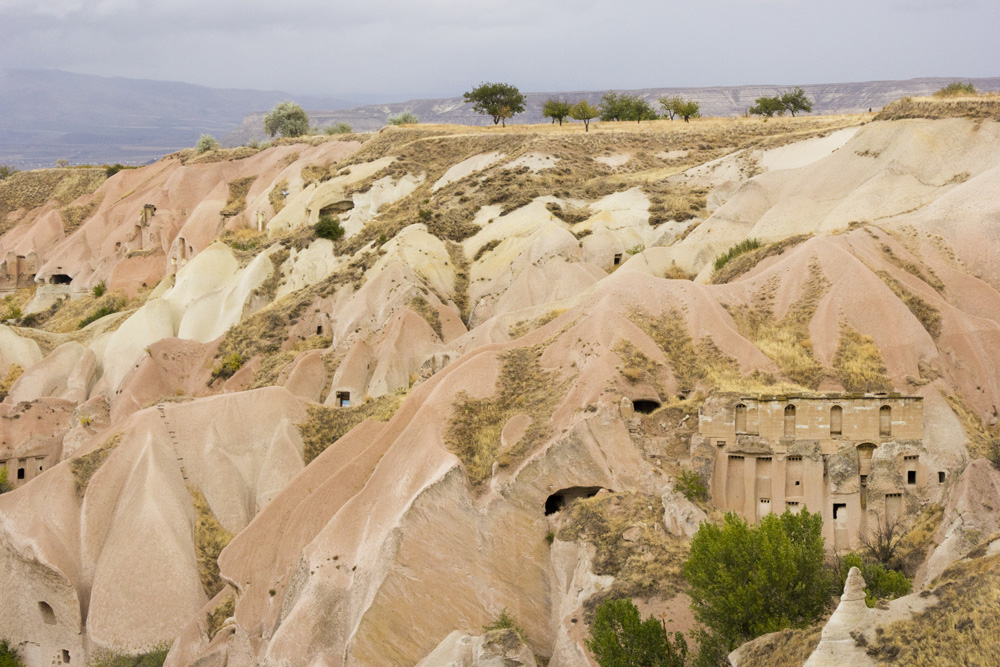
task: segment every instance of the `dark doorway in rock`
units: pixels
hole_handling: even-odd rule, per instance
[[[351,407],[350,392],[346,391],[337,391],[336,394],[336,405],[339,407]]]
[[[636,412],[644,414],[650,414],[660,407],[660,402],[650,399],[637,399],[633,401],[633,406]]]
[[[550,495],[545,502],[545,515],[547,516],[555,513],[561,510],[574,500],[581,498],[587,498],[595,496],[603,487],[569,487],[558,491]]]
[[[622,253],[615,253],[613,259],[613,266],[617,266],[621,264],[622,257]]]
[[[50,283],[55,285],[70,284],[72,281],[72,277],[66,274],[53,274],[50,278]]]
[[[39,601],[39,607],[44,623],[50,625],[56,625],[56,618],[52,608],[46,601]]]
[[[346,213],[354,208],[354,202],[350,200],[344,200],[324,206],[320,210],[320,217],[325,216],[335,216],[342,213]]]
[[[318,325],[316,328],[316,335],[322,335],[323,331],[323,327],[322,325]]]

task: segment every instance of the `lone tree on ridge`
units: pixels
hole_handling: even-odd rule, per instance
[[[564,119],[570,115],[570,104],[566,100],[562,100],[551,98],[544,102],[542,116],[551,118],[553,123],[558,122],[561,127]]]
[[[791,91],[781,95],[780,100],[785,110],[795,117],[796,112],[803,112],[808,113],[812,111],[812,102],[806,95],[804,90],[800,87],[796,87]]]
[[[272,137],[278,134],[284,137],[297,137],[307,134],[310,129],[309,119],[302,107],[290,101],[286,101],[278,104],[265,115],[264,122],[264,130]]]
[[[492,116],[495,125],[500,124],[505,127],[505,120],[525,110],[525,98],[515,86],[504,83],[484,83],[463,94],[464,102],[473,104],[473,108],[476,112]]]
[[[570,108],[569,114],[572,119],[583,121],[585,128],[585,132],[589,132],[589,122],[600,115],[600,110],[592,105],[586,100],[580,100]]]

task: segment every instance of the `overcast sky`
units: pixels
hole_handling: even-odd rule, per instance
[[[355,0],[281,0],[0,0],[0,68],[51,68],[91,74],[181,81],[209,86],[284,90],[292,93],[343,96],[373,95],[394,99],[456,95],[482,81],[504,80],[518,85],[522,91],[559,91],[755,84],[800,84],[939,76],[970,77],[1000,76],[1000,0],[591,0]]]

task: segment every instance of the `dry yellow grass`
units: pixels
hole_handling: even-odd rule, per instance
[[[612,348],[624,364],[622,374],[628,381],[635,383],[642,381],[656,386],[659,392],[659,384],[656,377],[658,366],[655,362],[643,353],[629,341],[622,339]]]
[[[63,221],[64,233],[69,234],[76,230],[82,223],[94,213],[101,203],[103,199],[103,193],[92,198],[90,202],[84,205],[69,205],[64,207],[59,211]]]
[[[367,419],[383,422],[389,421],[401,404],[404,396],[396,394],[379,397],[359,406],[330,408],[320,405],[309,406],[307,420],[298,426],[304,445],[304,461],[308,464],[358,424]]]
[[[940,336],[942,329],[942,321],[939,310],[909,290],[885,271],[876,272],[879,277],[907,307],[935,340]]]
[[[909,667],[938,667],[942,665],[996,665],[1000,650],[1000,634],[996,630],[1000,625],[1000,554],[989,557],[960,561],[948,569],[929,589],[939,600],[929,608],[908,620],[897,622],[883,628],[876,628],[876,639],[867,652],[877,660],[879,665],[905,665]]]
[[[207,614],[207,632],[209,640],[213,639],[222,627],[225,620],[233,616],[235,612],[235,597],[231,592],[217,607]]]
[[[229,217],[237,215],[245,209],[246,205],[246,198],[249,191],[257,176],[253,175],[237,179],[228,184],[229,193],[226,204],[220,213],[223,217]]]
[[[803,234],[789,237],[778,242],[768,244],[762,247],[740,255],[730,260],[720,269],[713,273],[712,284],[722,284],[730,282],[750,271],[760,262],[768,257],[782,255],[784,251],[797,245],[811,238],[811,234]]]
[[[47,169],[18,172],[0,181],[0,236],[19,224],[20,216],[9,216],[12,212],[20,210],[27,211],[53,201],[62,206],[68,205],[80,196],[94,192],[106,179],[106,171],[102,168],[76,168],[72,169]]]
[[[513,339],[519,338],[547,324],[566,311],[563,309],[554,309],[536,319],[521,320],[509,327],[508,332],[509,336]]]
[[[275,214],[279,212],[284,208],[285,202],[285,196],[281,193],[289,188],[286,178],[276,182],[269,193],[268,198]]]
[[[774,361],[784,375],[794,383],[812,390],[816,389],[826,373],[824,368],[813,356],[808,327],[819,301],[830,286],[816,261],[810,264],[809,274],[798,300],[780,321],[775,316],[773,310],[773,294],[769,289],[758,294],[754,306],[742,305],[729,310],[742,335],[750,340],[763,352]]]
[[[584,540],[597,547],[592,567],[595,574],[615,576],[613,585],[587,600],[585,604],[589,616],[604,599],[623,597],[650,598],[656,596],[667,598],[683,589],[684,583],[681,569],[688,552],[687,542],[662,530],[663,510],[661,499],[657,496],[639,493],[614,493],[573,501],[565,511],[567,515],[555,536],[560,540]],[[623,533],[633,527],[638,528],[630,540],[623,539]]]
[[[516,463],[535,446],[545,441],[550,436],[550,417],[564,394],[566,383],[555,372],[542,369],[538,361],[545,344],[507,351],[500,355],[501,369],[496,381],[495,396],[477,399],[463,393],[458,396],[445,432],[445,444],[461,460],[470,483],[475,486],[487,481],[492,473],[493,464],[498,463],[503,467]],[[509,419],[520,414],[528,415],[532,421],[522,438],[505,450],[501,445],[501,432]]]
[[[198,489],[189,488],[189,492],[192,498],[192,503],[196,513],[195,532],[195,550],[200,580],[207,597],[211,598],[220,592],[225,584],[221,579],[218,563],[218,556],[232,539],[233,535],[224,529],[215,517],[202,493]]]
[[[421,295],[418,295],[411,300],[409,308],[422,317],[431,327],[439,338],[443,338],[442,326],[439,312]]]
[[[930,503],[923,508],[919,514],[900,539],[897,548],[897,557],[907,575],[912,578],[927,554],[928,549],[933,545],[932,537],[940,525],[944,515],[944,507],[935,503]]]
[[[962,96],[942,98],[936,97],[904,97],[888,105],[876,116],[876,120],[891,120],[925,118],[933,119],[957,117],[981,120],[988,119],[1000,121],[1000,94],[991,93],[975,96]]]
[[[783,630],[768,636],[766,640],[759,639],[741,650],[740,667],[801,667],[819,644],[823,623],[819,623],[809,628],[795,630],[789,629]]]
[[[871,337],[863,335],[846,325],[842,325],[838,346],[833,361],[833,366],[840,381],[847,392],[891,392],[894,386],[888,376],[881,352]]]
[[[111,453],[117,446],[122,438],[120,433],[111,438],[98,448],[86,454],[71,460],[70,467],[74,478],[75,486],[78,497],[83,498],[90,480],[103,464]]]
[[[0,401],[2,401],[8,394],[15,381],[23,374],[24,370],[21,366],[15,363],[10,365],[6,375],[0,384]]]
[[[976,411],[963,397],[957,394],[945,394],[946,399],[952,409],[959,418],[968,439],[968,448],[970,455],[973,459],[983,457],[987,457],[990,453],[991,442],[995,439],[1000,438],[1000,427],[990,427],[985,424]]]

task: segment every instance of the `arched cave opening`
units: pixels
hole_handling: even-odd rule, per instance
[[[595,496],[603,487],[569,487],[558,491],[550,495],[545,502],[545,515],[548,516],[560,511],[568,505],[571,501],[581,498],[587,498]]]
[[[633,406],[635,411],[644,414],[650,414],[660,407],[660,402],[652,399],[637,399],[633,401]]]
[[[60,285],[65,284],[70,284],[72,281],[72,277],[66,274],[53,274],[50,278],[50,284]]]
[[[325,206],[320,209],[320,217],[327,215],[334,216],[345,213],[353,209],[354,207],[354,202],[350,200],[344,200],[332,203]]]

